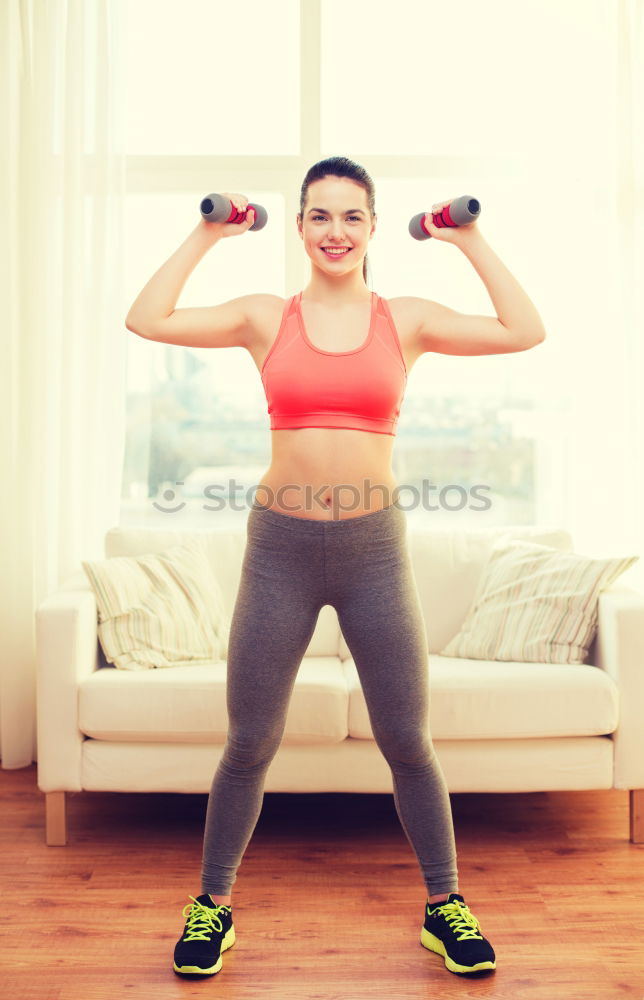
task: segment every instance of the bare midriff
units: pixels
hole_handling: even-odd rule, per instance
[[[271,431],[272,447],[271,463],[257,487],[255,498],[257,503],[287,515],[320,520],[339,520],[373,513],[396,502],[398,485],[393,475],[392,462],[395,435],[341,428],[306,427]],[[285,300],[274,297],[267,308],[257,315],[257,338],[248,349],[260,373],[278,329]],[[421,352],[413,341],[413,324],[403,299],[394,299],[389,302],[400,340],[408,373]],[[332,340],[333,330],[329,325],[319,338],[334,351],[350,350],[364,340],[364,329],[352,344]]]
[[[394,435],[339,428],[309,428],[272,431],[272,461],[257,488],[254,500],[261,505],[291,516],[322,520],[339,520],[372,513],[395,503],[397,486],[391,466]]]

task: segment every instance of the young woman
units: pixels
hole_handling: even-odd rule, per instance
[[[144,288],[128,313],[127,328],[148,339],[186,346],[247,348],[262,377],[271,420],[272,460],[259,486],[247,520],[247,543],[231,627],[227,665],[228,735],[223,755],[212,780],[205,823],[201,893],[184,908],[185,928],[175,947],[173,967],[176,973],[210,975],[222,968],[222,952],[235,943],[230,890],[261,811],[265,774],[280,744],[295,676],[324,604],[333,605],[358,671],[376,743],[390,766],[397,814],[418,860],[427,893],[420,943],[443,957],[447,969],[461,975],[496,968],[495,954],[459,889],[450,796],[429,732],[428,645],[407,543],[405,514],[395,503],[397,486],[391,468],[394,435],[409,372],[422,352],[474,355],[527,350],[545,339],[542,321],[527,295],[484,240],[476,223],[461,228],[436,228],[429,213],[424,222],[434,239],[455,244],[466,254],[489,289],[498,317],[465,315],[423,298],[399,297],[387,301],[366,287],[366,254],[376,228],[374,185],[364,168],[341,156],[315,163],[303,181],[297,226],[312,266],[305,290],[286,299],[270,294],[246,295],[214,307],[174,309],[179,293],[198,260],[221,238],[243,235],[255,219],[251,208],[243,225],[201,222]],[[227,195],[240,212],[247,210],[248,198],[235,193]]]

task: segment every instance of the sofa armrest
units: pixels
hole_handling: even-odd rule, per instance
[[[644,789],[644,726],[642,722],[644,710],[644,594],[625,586],[613,586],[600,593],[598,604],[598,627],[596,647],[596,665],[605,671],[613,679],[619,690],[619,721],[617,730],[612,735],[614,746],[614,787],[624,789]]]
[[[46,597],[36,609],[37,697],[38,785],[42,792],[81,790],[81,748],[85,737],[78,729],[78,685],[81,680],[98,669],[97,607],[94,593],[85,577],[86,588],[75,578]]]

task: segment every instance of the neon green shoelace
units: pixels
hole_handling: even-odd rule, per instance
[[[479,932],[480,926],[479,922],[476,917],[472,914],[467,905],[462,904],[457,899],[456,901],[438,906],[433,913],[437,910],[444,916],[446,921],[454,932],[461,931],[456,935],[458,941],[470,938],[483,938]]]
[[[223,930],[223,925],[218,915],[221,909],[231,909],[223,904],[213,908],[198,902],[194,897],[190,896],[194,903],[186,905],[183,910],[183,916],[188,918],[188,926],[183,941],[198,940],[208,940],[209,936],[213,929],[219,931]],[[215,925],[215,920],[219,926]]]

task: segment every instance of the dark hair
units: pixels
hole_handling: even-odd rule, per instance
[[[340,177],[347,177],[364,187],[367,193],[367,204],[373,220],[375,216],[375,190],[373,182],[366,169],[359,164],[345,157],[329,157],[314,164],[308,171],[302,184],[300,196],[300,218],[303,220],[305,206],[309,185],[330,175]],[[366,254],[363,263],[363,278],[367,283],[367,261],[368,255]]]

